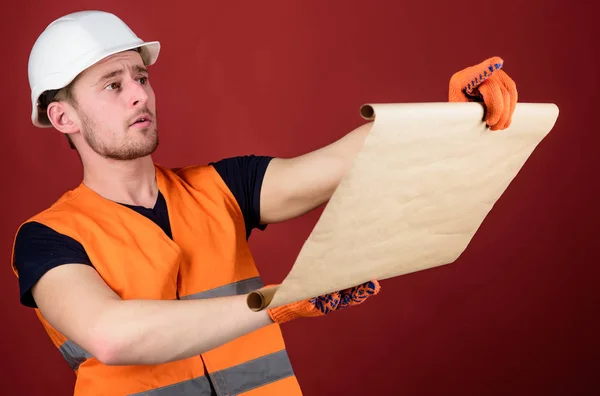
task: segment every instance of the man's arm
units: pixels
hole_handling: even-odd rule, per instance
[[[51,325],[104,364],[113,365],[156,364],[182,359],[200,354],[272,323],[266,311],[255,312],[247,308],[246,295],[200,300],[122,300],[110,289],[93,268],[87,265],[67,264],[52,269],[45,274],[32,289],[33,296],[42,314]]]
[[[260,210],[261,224],[275,223],[294,218],[304,214],[327,202],[350,167],[354,159],[362,147],[366,138],[372,127],[372,123],[367,123],[357,128],[340,139],[324,147],[300,156],[288,159],[274,158],[268,166],[262,185],[260,201]]]

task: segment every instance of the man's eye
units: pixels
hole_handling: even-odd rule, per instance
[[[116,90],[114,89],[119,89],[120,87],[121,86],[117,83],[113,83],[109,84],[106,88],[107,89]]]
[[[146,84],[148,78],[146,77],[141,77],[140,76],[139,81],[141,84]]]

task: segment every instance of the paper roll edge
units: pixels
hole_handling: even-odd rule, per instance
[[[260,289],[251,292],[247,295],[246,300],[248,307],[253,311],[257,312],[262,310],[269,306],[277,290],[278,286],[267,286]]]
[[[373,120],[375,117],[375,112],[374,107],[370,104],[365,104],[360,107],[360,113],[363,118],[367,120]]]

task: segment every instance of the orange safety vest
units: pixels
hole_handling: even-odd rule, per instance
[[[29,219],[43,224],[81,243],[97,271],[107,284],[123,299],[199,299],[244,294],[263,286],[247,243],[244,218],[234,196],[212,166],[200,166],[171,170],[155,164],[157,184],[167,203],[173,239],[169,238],[158,225],[127,207],[103,198],[83,184],[61,196],[51,207]],[[106,366],[51,326],[37,308],[37,315],[51,339],[76,374],[75,395],[117,395],[177,396],[209,394],[211,381],[218,395],[241,395],[252,396],[275,395],[302,395],[287,354],[279,325],[273,324],[248,334],[198,356],[158,365]]]

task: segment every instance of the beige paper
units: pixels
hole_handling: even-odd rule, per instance
[[[365,104],[361,109],[362,117],[374,121],[371,132],[349,171],[329,201],[315,227],[304,244],[290,272],[280,286],[251,293],[248,298],[248,306],[254,310],[278,306],[354,286],[372,279],[380,280],[451,263],[463,252],[487,215],[537,146],[553,127],[558,116],[558,108],[553,104],[518,103],[510,128],[500,131],[490,131],[483,122],[484,108],[478,103]]]

